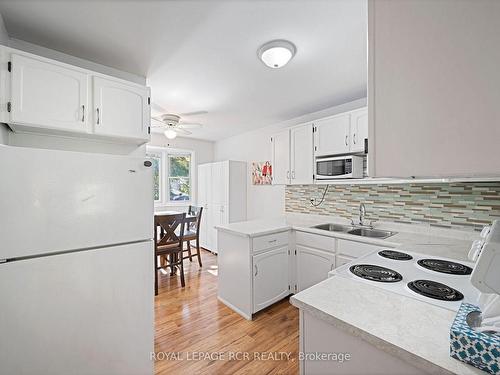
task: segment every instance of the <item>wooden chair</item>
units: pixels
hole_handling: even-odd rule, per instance
[[[157,262],[157,256],[167,256],[169,259],[167,266],[171,267],[171,274],[175,274],[175,268],[179,266],[181,282],[181,287],[185,286],[183,263],[183,249],[185,222],[186,214],[184,213],[179,214],[155,216],[154,223],[155,254],[154,259],[155,285],[155,295],[158,295],[158,269],[165,267],[163,266],[158,267]]]
[[[198,262],[200,267],[202,267],[201,254],[199,242],[200,229],[201,221],[202,217],[203,207],[189,206],[188,213],[189,216],[194,216],[194,219],[187,219],[188,225],[183,240],[187,242],[187,247],[184,252],[188,251],[188,255],[183,257],[183,259],[189,259],[191,262],[193,256],[191,248],[191,241],[196,241],[196,245]]]

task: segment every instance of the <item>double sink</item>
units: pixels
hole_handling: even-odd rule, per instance
[[[330,223],[328,224],[322,224],[314,226],[312,228],[333,232],[340,232],[358,236],[365,237],[384,239],[394,235],[398,232],[387,231],[369,228],[363,228],[352,226],[337,224]]]

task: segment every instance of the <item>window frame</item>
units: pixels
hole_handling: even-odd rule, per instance
[[[162,206],[184,206],[191,205],[195,200],[195,175],[193,172],[193,168],[195,168],[195,153],[191,150],[150,146],[146,146],[146,154],[159,155],[160,157],[159,180],[159,195],[160,199],[154,201],[155,207]],[[179,201],[170,200],[170,182],[171,176],[169,175],[170,167],[170,163],[169,156],[180,156],[179,155],[190,156],[189,171],[189,175],[186,177],[189,179],[190,193],[190,199]],[[179,176],[172,176],[177,178]]]

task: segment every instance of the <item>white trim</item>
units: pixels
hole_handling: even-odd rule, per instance
[[[188,206],[194,204],[196,201],[196,188],[195,190],[196,182],[196,174],[193,170],[195,167],[195,151],[193,150],[173,148],[168,147],[152,146],[146,145],[146,153],[161,154],[160,179],[160,200],[154,202],[155,207],[174,206]],[[167,198],[167,187],[169,175],[168,170],[169,166],[167,161],[168,155],[186,155],[190,155],[189,182],[190,180],[190,200],[180,201],[172,201]]]

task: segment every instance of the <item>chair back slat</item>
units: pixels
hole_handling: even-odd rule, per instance
[[[163,215],[159,216],[155,216],[155,239],[157,247],[164,246],[178,245],[181,249],[183,244],[185,221],[186,214],[182,212],[181,214]],[[160,233],[158,233],[158,228],[160,228]]]
[[[188,210],[188,214],[192,216],[196,216],[196,222],[193,223],[194,229],[199,233],[203,209],[203,207],[192,206],[190,205]]]

